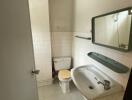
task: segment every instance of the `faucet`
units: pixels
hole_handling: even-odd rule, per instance
[[[106,80],[104,80],[104,82],[99,81],[96,83],[101,84],[103,85],[105,90],[109,90],[111,88],[110,85],[110,81]]]

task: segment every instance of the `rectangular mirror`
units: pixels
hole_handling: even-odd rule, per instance
[[[119,10],[109,13],[98,16],[92,18],[92,42],[95,44],[103,46],[108,47],[119,50],[123,51],[127,51],[131,50],[132,46],[132,24],[131,26],[132,22],[132,8],[130,7],[128,8],[127,8]]]

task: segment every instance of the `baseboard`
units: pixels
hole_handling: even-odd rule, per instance
[[[37,82],[37,86],[40,87],[47,85],[51,85],[53,83],[53,79],[49,80],[47,80],[39,81]]]

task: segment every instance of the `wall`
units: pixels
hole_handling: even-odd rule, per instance
[[[72,55],[72,32],[52,32],[52,49],[53,57],[57,57],[70,56]]]
[[[30,12],[31,21],[32,31],[33,41],[34,51],[35,59],[36,69],[39,69],[40,70],[40,74],[37,77],[37,78],[39,85],[47,84],[51,83],[52,79],[52,71],[51,54],[51,38],[49,24],[49,11],[48,0],[29,0]]]
[[[49,0],[50,8],[50,19],[52,35],[52,47],[53,57],[67,56],[71,56],[72,47],[71,43],[72,45],[72,26],[73,16],[72,18],[73,12],[73,0]]]
[[[91,19],[94,15],[95,16],[102,14],[118,9],[130,6],[132,5],[132,1],[130,0],[99,0],[101,1],[95,0],[74,0],[74,24],[73,31],[74,29],[73,42],[73,48],[72,52],[73,52],[74,63],[74,67],[80,66],[81,65],[85,65],[91,63],[98,65],[97,67],[104,71],[104,72],[110,76],[115,80],[122,84],[125,89],[127,82],[129,74],[130,73],[124,74],[118,74],[110,70],[104,66],[88,57],[87,54],[89,52],[97,52],[101,54],[105,55],[115,60],[124,64],[130,68],[132,67],[132,62],[131,64],[132,58],[132,52],[130,52],[126,53],[111,49],[95,45],[90,42],[92,41],[80,39],[79,38],[75,38],[74,35],[79,35],[87,37],[90,36],[91,38]]]
[[[76,32],[78,32],[89,33],[91,29],[91,19],[94,15],[95,16],[109,12],[110,12],[117,9],[126,7],[131,6],[132,6],[132,1],[130,0],[115,0],[117,1],[111,0],[99,0],[101,1],[95,0],[74,0],[73,6],[74,8],[74,16],[73,14],[74,18],[73,31]]]

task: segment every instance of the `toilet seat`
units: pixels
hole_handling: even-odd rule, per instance
[[[58,77],[60,81],[67,81],[71,79],[71,75],[69,70],[60,70],[58,74]]]

